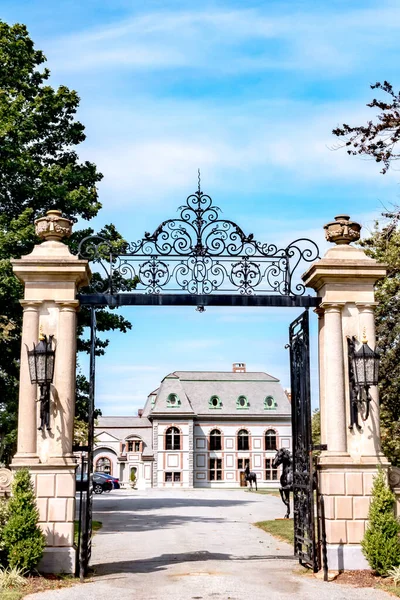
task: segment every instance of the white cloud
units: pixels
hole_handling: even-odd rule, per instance
[[[270,69],[312,71],[319,70],[324,78],[352,69],[369,55],[372,59],[377,49],[390,48],[396,43],[400,26],[400,8],[394,3],[380,3],[379,8],[361,8],[345,6],[340,10],[322,5],[307,8],[290,4],[279,6],[279,12],[268,4],[256,10],[247,8],[239,10],[205,8],[197,10],[150,12],[130,17],[114,25],[76,33],[53,41],[50,59],[57,61],[58,69],[91,71],[105,68],[158,69],[190,67],[217,73],[235,73]],[[255,42],[262,45],[254,52]],[[357,52],[361,45],[365,48],[363,53]]]

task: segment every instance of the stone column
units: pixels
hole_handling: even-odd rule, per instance
[[[64,572],[73,574],[75,567],[74,526],[75,510],[75,479],[76,461],[72,453],[73,423],[75,408],[76,312],[78,305],[76,298],[78,288],[89,283],[90,273],[87,261],[78,259],[61,240],[71,234],[71,222],[58,211],[51,211],[35,222],[37,235],[46,241],[35,246],[31,254],[12,261],[14,273],[25,286],[23,305],[24,311],[21,356],[18,434],[18,452],[13,460],[12,469],[26,467],[30,469],[36,492],[40,526],[46,537],[46,549],[38,570],[55,573]],[[30,348],[39,341],[39,325],[45,336],[53,336],[56,350],[54,378],[50,388],[50,430],[38,431],[38,419],[37,386],[30,383],[25,342]]]
[[[72,449],[75,408],[75,383],[76,361],[76,311],[80,303],[76,300],[71,301],[56,301],[55,303],[59,310],[59,317],[55,372],[56,407],[55,424],[58,434],[53,442],[52,451],[52,462],[59,461],[64,462],[66,458],[73,456]]]
[[[324,418],[326,425],[326,437],[328,448],[328,452],[336,455],[346,453],[347,449],[346,434],[345,384],[344,377],[344,367],[342,321],[341,309],[344,303],[324,303],[320,306],[325,312],[324,341],[324,348],[323,352],[324,360],[324,402],[326,408]]]
[[[362,455],[374,457],[381,455],[380,430],[380,416],[378,388],[375,386],[369,389],[371,399],[370,406],[370,415],[368,420],[364,425],[367,434],[362,439],[363,443],[361,451]],[[374,349],[375,347],[375,309],[376,303],[356,302],[359,315],[359,330],[358,339],[361,340],[365,331],[368,345]]]
[[[37,424],[37,401],[38,393],[37,386],[31,384],[28,364],[27,347],[31,350],[38,341],[39,333],[39,310],[42,302],[28,301],[21,301],[23,308],[23,324],[21,344],[20,373],[19,401],[17,453],[14,458],[15,463],[21,462],[22,464],[28,460],[33,463],[39,462],[39,458],[37,452],[37,442],[36,438]]]
[[[320,489],[325,499],[327,548],[329,569],[365,569],[370,568],[362,553],[360,544],[365,532],[373,478],[379,463],[387,470],[388,464],[380,449],[378,389],[372,390],[371,414],[365,423],[360,418],[361,428],[350,427],[350,394],[348,364],[347,337],[354,337],[361,341],[363,329],[366,329],[369,346],[375,348],[375,334],[373,310],[375,303],[374,287],[376,282],[386,275],[386,266],[366,256],[362,249],[351,246],[351,242],[359,239],[361,226],[353,221],[346,215],[341,215],[325,226],[327,239],[337,245],[328,250],[323,258],[311,266],[303,276],[305,285],[315,290],[321,301],[318,311],[324,311],[323,330],[319,337],[319,360],[321,376],[320,386],[321,390],[320,399],[321,425],[327,445],[327,451],[322,452],[319,461],[319,475]]]

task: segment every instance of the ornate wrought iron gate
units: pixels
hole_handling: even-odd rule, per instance
[[[289,329],[292,403],[293,465],[294,539],[294,553],[298,556],[300,564],[318,570],[318,560],[315,531],[314,491],[316,478],[312,457],[310,377],[309,350],[309,315],[307,309],[302,315],[292,322]]]
[[[76,576],[79,576],[82,582],[88,572],[88,568],[91,555],[92,533],[92,503],[93,487],[92,482],[93,460],[94,424],[95,371],[96,326],[96,315],[95,308],[91,307],[90,355],[90,378],[89,395],[88,418],[88,441],[87,446],[81,446],[75,449],[81,451],[80,486],[79,520],[78,525],[78,542],[77,555]]]

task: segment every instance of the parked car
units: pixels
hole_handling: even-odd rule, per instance
[[[96,472],[95,475],[99,476],[112,480],[113,485],[114,489],[120,489],[120,486],[119,479],[108,474],[100,472]]]
[[[104,492],[110,492],[113,488],[113,483],[111,479],[107,477],[99,477],[98,474],[93,474],[92,479],[93,490],[95,494],[100,494]],[[76,491],[80,491],[86,489],[87,485],[87,476],[84,476],[83,480],[81,479],[81,475],[78,471],[76,474]]]

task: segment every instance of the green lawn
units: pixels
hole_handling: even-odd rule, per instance
[[[258,490],[256,493],[260,494],[273,495],[273,496],[280,497],[280,493],[278,488],[266,488],[262,489],[258,489]]]
[[[94,534],[99,530],[102,528],[102,522],[94,520],[92,522],[92,526],[93,534]],[[75,544],[77,544],[78,538],[78,522],[79,521],[75,520],[74,525],[74,540]]]
[[[256,526],[277,538],[293,545],[294,541],[294,536],[293,519],[280,519],[278,520],[271,520],[259,522],[255,523]]]

